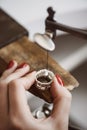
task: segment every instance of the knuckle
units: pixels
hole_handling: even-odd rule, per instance
[[[71,101],[72,97],[71,93],[69,92],[67,92],[64,96],[64,98]]]
[[[67,97],[70,99],[72,99],[72,96],[70,92],[68,92]]]
[[[63,88],[63,90],[61,94],[61,98],[63,99],[70,100],[72,99],[72,94],[65,88]]]
[[[10,88],[12,86],[15,86],[19,84],[19,79],[17,79],[10,81],[9,84]]]
[[[14,79],[16,80],[12,80],[11,83],[10,81],[8,86],[10,91],[14,91],[12,90],[17,91],[18,87],[20,84],[19,79]]]

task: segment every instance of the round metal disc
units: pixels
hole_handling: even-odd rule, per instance
[[[55,45],[51,38],[49,37],[45,34],[36,33],[34,36],[34,41],[40,46],[45,49],[49,51],[53,51],[55,49]]]

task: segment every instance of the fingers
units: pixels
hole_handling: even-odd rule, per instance
[[[12,60],[14,61],[10,61],[6,70],[4,71],[0,80],[4,80],[4,78],[6,83],[10,82],[10,81],[20,77],[26,74],[26,72],[27,74],[30,69],[29,65],[27,63],[23,63],[18,66],[16,61]]]
[[[3,73],[2,75],[2,79],[4,79],[8,76],[13,72],[14,72],[17,67],[17,63],[14,59],[13,61],[10,61],[7,68]]]
[[[0,79],[0,102],[1,100],[0,105],[0,113],[4,113],[6,115],[8,112],[8,94],[7,87],[9,82],[11,82],[11,81],[16,79],[19,78],[24,75],[28,72],[29,72],[30,67],[29,66],[29,65],[25,64],[27,63],[24,63],[17,67],[17,62],[15,61],[10,61],[10,62],[6,71],[3,73],[1,78]]]
[[[29,112],[32,118],[31,111],[30,113],[29,108],[27,104],[26,96],[25,91],[25,87],[26,89],[30,88],[30,87],[33,83],[35,79],[35,75],[34,71],[32,74],[26,74],[28,73],[30,69],[29,65],[25,63],[17,67],[17,62],[15,61],[11,61],[13,62],[10,62],[8,67],[7,70],[3,73],[1,78],[0,79],[0,102],[1,100],[0,105],[0,119],[5,120],[8,116],[8,112],[10,112],[12,116],[17,114],[18,117],[19,115],[21,119],[22,115],[24,117],[28,116]]]
[[[26,64],[24,64],[20,67],[13,72],[15,73],[10,74],[6,79],[7,84],[8,83],[11,82],[11,81],[19,78],[23,76],[27,73],[28,73],[30,69],[29,65],[25,63]]]
[[[32,119],[32,116],[28,106],[26,98],[25,89],[29,89],[34,82],[35,80],[35,76],[36,72],[33,72],[24,77],[19,79],[13,80],[13,81],[9,83],[9,112],[11,116],[18,116],[16,117],[20,116],[19,117],[23,116],[24,119],[26,117],[27,118],[31,117]]]
[[[67,121],[68,118],[70,109],[71,101],[71,94],[67,89],[62,86],[59,85],[57,80],[55,76],[54,81],[52,85],[51,91],[54,101],[54,105],[53,103],[54,107],[53,109],[52,116],[53,116],[55,120],[59,118],[66,118]]]

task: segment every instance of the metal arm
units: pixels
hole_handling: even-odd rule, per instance
[[[55,49],[55,45],[53,39],[55,39],[56,35],[56,30],[59,30],[64,31],[73,35],[77,37],[79,37],[87,40],[87,31],[85,30],[80,29],[72,27],[59,23],[55,20],[54,21],[54,17],[55,11],[51,8],[53,7],[49,7],[47,10],[48,14],[48,16],[45,21],[45,32],[44,34],[36,33],[34,36],[34,41],[40,46],[46,50],[51,51],[53,51]]]
[[[56,34],[56,30],[59,30],[64,31],[78,37],[85,39],[87,39],[87,31],[72,27],[59,23],[55,21],[53,17],[54,17],[55,11],[51,8],[53,7],[49,7],[47,10],[48,14],[49,14],[45,21],[46,28],[44,29],[47,31],[51,31],[49,32],[53,33],[53,38],[55,38]]]

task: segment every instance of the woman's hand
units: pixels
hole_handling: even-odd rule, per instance
[[[25,64],[23,64],[18,67],[17,62],[15,61],[11,61],[13,62],[10,62],[8,69],[3,73],[1,78],[0,79],[0,120],[0,130],[41,130],[68,130],[68,123],[69,115],[71,100],[71,95],[68,90],[67,90],[63,87],[59,86],[59,85],[55,76],[54,81],[51,88],[51,92],[54,100],[53,105],[54,105],[52,113],[50,116],[50,117],[43,119],[36,119],[33,117],[31,112],[27,103],[26,97],[25,90],[29,89],[35,81],[35,76],[36,72],[34,71],[31,73],[29,73],[30,68],[29,65]]]

